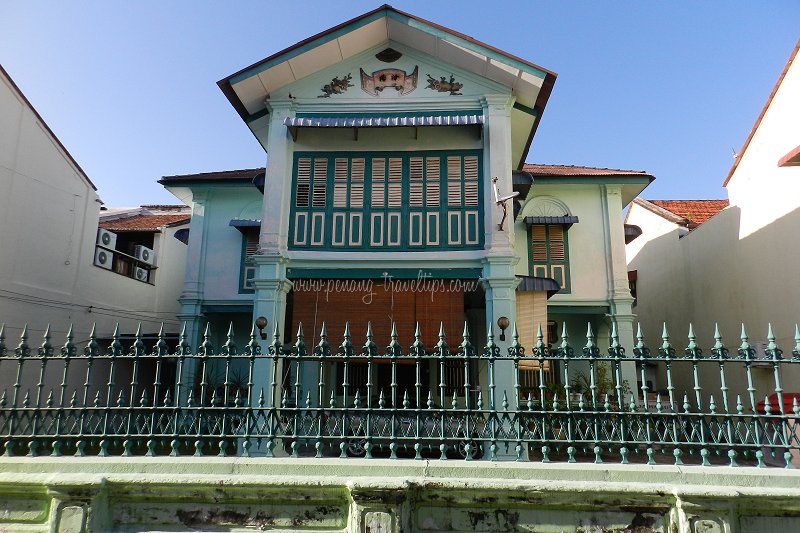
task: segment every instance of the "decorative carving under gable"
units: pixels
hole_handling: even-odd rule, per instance
[[[550,196],[538,196],[531,199],[529,203],[525,206],[524,211],[525,216],[539,216],[543,217],[550,216],[554,217],[567,216],[571,216],[572,214],[568,207],[562,201]]]
[[[463,83],[455,81],[454,75],[450,75],[449,82],[443,75],[438,81],[429,74],[427,74],[428,78],[426,88],[434,90],[438,92],[448,92],[452,95],[461,95],[462,93],[458,92],[464,87]]]
[[[334,77],[329,84],[324,85],[322,89],[323,94],[318,96],[318,98],[328,98],[335,94],[341,94],[347,91],[349,87],[353,87],[351,73],[349,73],[341,79],[337,77]]]
[[[418,73],[418,66],[415,67],[411,74],[399,69],[384,69],[376,71],[370,75],[360,68],[361,85],[362,89],[367,93],[373,96],[379,96],[382,91],[387,88],[394,88],[401,95],[405,95],[414,91],[417,87]]]

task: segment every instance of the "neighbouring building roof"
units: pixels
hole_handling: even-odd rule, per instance
[[[800,166],[800,145],[792,150],[784,156],[779,160],[778,166],[786,167],[791,166]]]
[[[677,224],[693,229],[700,225],[729,205],[728,199],[714,200],[646,200],[639,198],[635,198],[634,203]]]
[[[648,177],[651,181],[655,178],[646,172],[637,170],[628,170],[570,165],[560,165],[538,164],[527,163],[523,165],[522,171],[527,172],[534,176],[633,176]]]
[[[180,175],[163,176],[158,182],[165,185],[173,185],[187,182],[204,181],[210,182],[217,181],[235,181],[242,180],[251,181],[256,175],[265,171],[264,167],[258,168],[220,171]]]
[[[757,118],[753,127],[747,137],[742,147],[738,153],[730,170],[723,183],[723,186],[726,186],[734,173],[743,155],[747,149],[751,141],[762,121],[776,93],[787,73],[800,48],[800,39],[799,39],[778,79],[766,101]]]
[[[191,217],[190,213],[180,213],[182,214],[160,215],[136,215],[129,217],[107,221],[101,221],[98,227],[116,232],[129,232],[136,231],[153,232],[158,231],[161,227],[174,223],[188,221]]]
[[[63,152],[66,157],[74,166],[79,173],[96,192],[97,188],[85,172],[58,138],[53,132],[42,117],[19,88],[5,69],[0,65],[0,74],[7,80],[10,86],[24,103],[33,113],[42,126],[56,144]]]

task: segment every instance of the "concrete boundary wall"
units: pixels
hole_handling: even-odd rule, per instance
[[[333,459],[270,459],[113,457],[109,458],[1,457],[0,462],[0,532],[49,532],[72,533],[116,531],[156,532],[175,531],[355,531],[367,533],[426,531],[499,531],[607,533],[616,532],[643,533],[727,533],[773,531],[800,531],[800,471],[750,468],[438,461]]]

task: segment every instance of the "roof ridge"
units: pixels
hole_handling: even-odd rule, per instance
[[[531,163],[524,163],[523,170],[524,170],[526,166],[552,167],[563,168],[586,169],[601,170],[618,171],[622,172],[637,173],[648,174],[646,170],[624,169],[605,167],[600,167],[584,165],[564,164]]]
[[[195,173],[178,174],[170,175],[166,175],[162,176],[162,179],[167,178],[172,178],[190,176],[203,176],[219,174],[229,174],[249,172],[261,172],[265,171],[265,167],[258,167],[254,168],[236,169],[231,170],[211,171]]]

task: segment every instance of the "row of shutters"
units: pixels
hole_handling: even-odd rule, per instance
[[[440,206],[442,174],[440,157],[408,157],[408,206],[436,208]],[[376,157],[371,159],[371,188],[369,205],[374,208],[401,208],[403,204],[403,157]],[[448,207],[477,207],[479,200],[479,187],[478,183],[479,167],[477,156],[447,156],[446,161],[447,203]],[[334,168],[332,204],[334,208],[363,209],[365,200],[365,187],[366,159],[358,158],[334,158],[333,163]],[[298,158],[295,198],[295,208],[325,208],[328,204],[328,158],[310,158]]]

